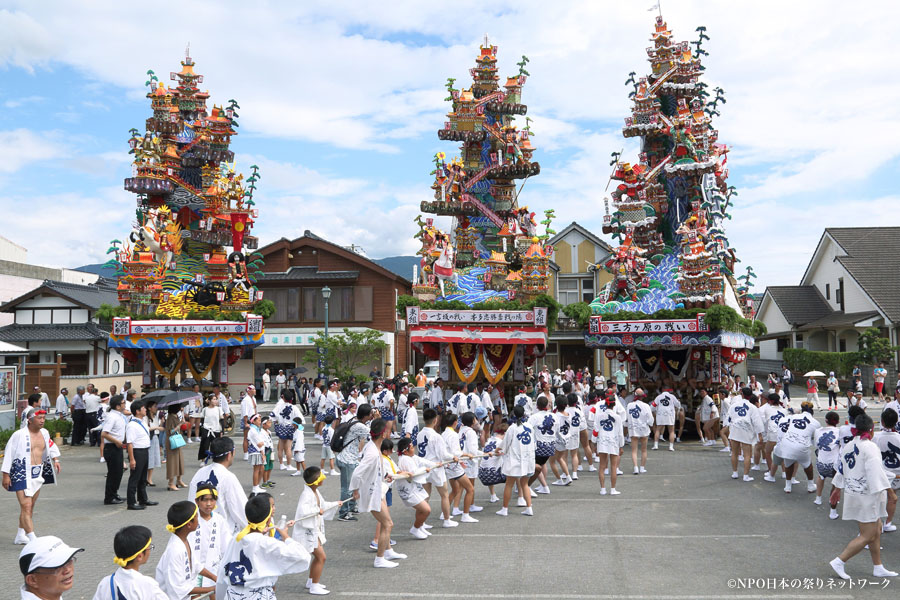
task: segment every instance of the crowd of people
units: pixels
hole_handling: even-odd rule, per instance
[[[95,432],[107,470],[104,502],[140,511],[158,504],[147,497],[153,470],[165,462],[169,490],[187,489],[187,499],[170,504],[166,517],[170,535],[153,578],[139,573],[153,549],[150,530],[139,525],[122,528],[112,541],[118,569],[99,583],[95,599],[130,597],[184,599],[215,590],[216,598],[270,599],[278,576],[308,571],[308,593],[324,596],[325,520],[356,522],[360,513],[371,513],[376,525],[368,546],[375,551],[374,568],[396,568],[406,556],[394,548],[393,495],[414,511],[409,534],[413,540],[428,540],[433,527],[449,528],[478,523],[485,508],[476,504],[476,486],[483,486],[500,519],[507,517],[513,500],[526,517],[535,515],[536,499],[551,493],[551,486],[570,486],[588,471],[598,474],[599,496],[620,495],[621,461],[629,444],[634,476],[647,473],[648,450],[658,450],[661,436],[671,452],[682,437],[687,413],[694,416],[700,443],[730,454],[731,478],[753,482],[752,471],[764,471],[764,481],[775,482],[780,467],[786,493],[790,493],[801,468],[817,504],[822,504],[826,479],[833,480],[828,500],[833,520],[843,494],[843,519],[858,521],[860,533],[830,565],[846,579],[845,563],[868,544],[876,576],[895,576],[880,561],[880,533],[894,531],[896,475],[900,473],[900,433],[896,433],[900,402],[895,398],[880,415],[882,431],[876,432],[864,404],[848,394],[849,423],[841,427],[837,412],[827,412],[824,426],[815,418],[812,395],[795,411],[781,379],[770,377],[768,391],[752,375],[744,385],[737,376],[715,384],[706,380],[631,382],[623,366],[608,379],[585,370],[541,370],[507,400],[503,387],[484,381],[447,386],[440,378],[412,388],[406,377],[362,383],[318,379],[292,389],[277,382],[278,402],[271,411],[259,408],[255,386],[249,386],[240,398],[241,457],[251,465],[251,480],[243,485],[231,470],[237,455],[234,441],[225,435],[229,397],[219,388],[191,403],[170,405],[161,412],[153,399],[140,399],[132,388],[98,395],[93,387],[79,388],[77,396],[97,396],[100,405]],[[30,396],[22,427],[8,443],[2,469],[4,488],[15,492],[21,508],[16,544],[22,544],[23,599],[59,597],[33,591],[71,587],[75,556],[80,551],[51,536],[36,536],[33,509],[42,485],[60,472],[59,451],[43,427],[48,403],[38,390]],[[275,520],[274,465],[290,476],[302,478],[302,492],[292,520]],[[196,443],[201,464],[188,485],[184,483],[184,449]],[[327,501],[319,489],[327,476],[340,476],[340,497]],[[306,457],[306,435],[322,443],[318,465]],[[129,473],[125,500],[118,495],[124,467]],[[436,492],[441,514],[433,520],[430,499]]]

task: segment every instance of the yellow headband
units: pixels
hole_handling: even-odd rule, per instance
[[[128,558],[124,559],[117,557],[114,558],[114,563],[122,567],[124,567],[130,562],[136,558],[150,547],[152,541],[151,537],[144,546],[137,552]]]
[[[263,521],[256,523],[248,523],[248,525],[237,534],[236,541],[240,541],[248,534],[252,531],[256,531],[263,532],[267,526],[273,514],[274,508],[272,506],[267,516]],[[270,536],[274,536],[274,528],[269,533]]]
[[[174,526],[170,524],[166,524],[166,530],[172,533],[183,527],[188,524],[197,516],[198,512],[198,508],[195,504],[195,509],[187,520],[178,526]]]
[[[217,498],[218,494],[216,488],[205,488],[196,492],[195,499],[198,499],[204,496],[209,494],[216,498]]]
[[[307,483],[308,486],[315,486],[321,484],[326,478],[326,476],[324,472],[320,472],[320,474],[318,478],[314,481],[310,483]]]

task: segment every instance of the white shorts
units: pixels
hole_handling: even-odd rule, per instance
[[[666,414],[661,414],[657,411],[656,426],[674,426],[676,421],[676,416],[674,413]]]
[[[783,464],[785,468],[789,467],[796,463],[800,465],[804,469],[808,468],[812,462],[808,452],[802,457],[799,458],[795,457],[786,458],[781,456],[774,452],[773,453],[773,459],[776,464]]]
[[[300,463],[305,462],[305,448],[304,450],[296,451],[293,452],[293,458],[296,462]]]
[[[444,467],[439,467],[433,469],[428,473],[426,478],[426,482],[438,487],[446,486],[447,480],[446,473]]]
[[[575,435],[566,440],[566,450],[578,450],[580,443],[580,435]]]
[[[33,497],[41,488],[44,482],[42,472],[42,465],[39,465],[32,467],[31,477],[28,477],[26,489],[23,491],[26,497]]]

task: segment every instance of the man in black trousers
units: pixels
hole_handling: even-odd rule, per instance
[[[123,449],[125,444],[126,426],[126,418],[124,414],[124,398],[120,395],[116,395],[109,402],[110,407],[101,432],[101,439],[106,442],[103,447],[103,454],[107,468],[104,503],[107,505],[124,503],[124,500],[118,494],[123,472]]]
[[[127,423],[125,436],[130,469],[130,474],[127,486],[127,510],[142,510],[147,506],[155,506],[158,502],[148,500],[146,488],[150,441],[149,431],[143,419],[146,414],[146,407],[142,399],[132,402],[131,409],[131,417]]]
[[[86,432],[86,416],[85,405],[83,397],[85,390],[84,386],[78,386],[72,401],[72,416],[73,420],[72,441],[73,446],[83,445]]]

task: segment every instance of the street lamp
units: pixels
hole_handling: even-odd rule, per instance
[[[324,301],[324,336],[327,340],[328,336],[329,301],[331,294],[331,290],[327,285],[321,290]]]

